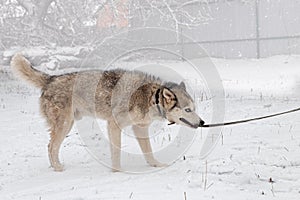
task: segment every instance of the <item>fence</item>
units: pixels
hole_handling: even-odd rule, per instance
[[[198,27],[192,28],[182,26],[178,27],[181,34],[193,39],[194,42],[188,42],[183,38],[180,39],[182,45],[181,50],[182,55],[189,58],[197,57],[197,55],[193,50],[194,44],[199,44],[207,51],[209,55],[214,57],[235,58],[243,57],[254,58],[268,57],[273,55],[282,54],[300,54],[300,1],[296,0],[223,0],[209,1],[209,11],[211,18],[207,23],[204,23]],[[165,38],[163,38],[157,45],[178,45],[176,41],[166,44]],[[154,24],[157,19],[151,18],[148,25]],[[160,26],[168,27],[167,23]],[[192,10],[196,8],[191,7],[187,9]]]

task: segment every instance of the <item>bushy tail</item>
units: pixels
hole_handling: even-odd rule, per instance
[[[22,54],[18,53],[19,54],[14,55],[11,61],[11,66],[14,74],[19,77],[23,79],[37,87],[41,88],[45,86],[50,77],[50,76],[44,73],[33,68],[31,64]]]

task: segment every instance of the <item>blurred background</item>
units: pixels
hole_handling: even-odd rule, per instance
[[[8,64],[10,57],[16,50],[26,49],[29,55],[36,49],[34,56],[36,64],[41,64],[42,54],[67,56],[53,59],[64,65],[68,56],[68,63],[76,62],[86,56],[89,52],[93,51],[108,38],[122,33],[122,38],[108,44],[109,48],[100,48],[104,59],[111,54],[117,55],[120,48],[124,48],[135,41],[140,41],[135,43],[138,47],[145,45],[143,41],[151,40],[151,46],[171,46],[180,55],[188,59],[202,57],[203,53],[196,51],[195,44],[201,45],[209,56],[221,58],[262,58],[280,54],[300,54],[300,17],[299,13],[300,7],[300,1],[292,0],[174,0],[82,0],[75,1],[48,0],[0,0],[0,59],[0,64]],[[133,30],[146,27],[157,27],[172,30],[174,35],[151,32],[147,34],[129,34]]]

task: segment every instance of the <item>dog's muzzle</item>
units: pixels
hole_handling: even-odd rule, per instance
[[[199,124],[193,124],[184,118],[179,118],[179,120],[191,127],[194,128],[202,127],[205,123],[203,120],[200,120]]]

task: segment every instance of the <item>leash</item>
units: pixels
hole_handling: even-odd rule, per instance
[[[294,109],[287,111],[274,114],[260,117],[248,119],[242,120],[234,121],[223,123],[207,124],[203,125],[199,125],[199,127],[207,128],[212,127],[226,126],[231,125],[239,124],[248,122],[260,120],[268,118],[277,117],[275,116],[285,115],[290,113],[294,113],[295,112],[300,111],[300,108],[295,108],[297,109]]]
[[[295,109],[294,109],[283,112],[278,113],[270,115],[259,117],[247,119],[234,121],[222,123],[206,124],[201,124],[201,123],[197,126],[194,125],[187,120],[183,118],[180,118],[180,120],[190,126],[195,128],[199,127],[204,128],[216,127],[233,125],[238,124],[246,123],[249,122],[256,121],[264,119],[271,118],[278,116],[284,115],[300,111],[300,107]],[[155,103],[157,107],[157,109],[159,113],[163,118],[167,119],[166,116],[166,114],[164,110],[160,108],[160,101],[159,101],[161,89],[158,89],[155,94]],[[175,122],[171,122],[167,125],[171,125],[175,124]]]

